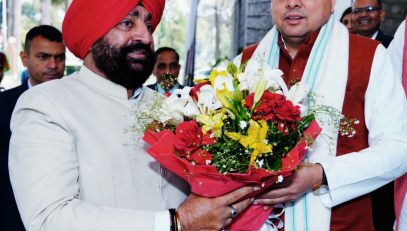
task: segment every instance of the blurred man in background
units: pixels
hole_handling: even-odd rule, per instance
[[[385,12],[382,8],[381,0],[355,0],[352,5],[353,27],[356,33],[362,36],[370,38],[378,41],[384,45],[387,48],[393,38],[392,36],[384,34],[380,29],[380,24],[384,21],[385,17]]]
[[[178,83],[177,79],[180,71],[179,56],[175,49],[168,47],[162,47],[156,50],[156,62],[154,66],[153,73],[157,79],[157,82],[154,84],[146,86],[164,95],[169,95],[176,89],[181,89],[184,87]]]

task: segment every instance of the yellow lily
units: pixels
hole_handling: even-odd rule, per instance
[[[219,76],[225,77],[227,76],[227,72],[226,70],[220,71],[218,71],[214,69],[214,71],[213,69],[209,77],[209,81],[210,81],[212,86],[214,86],[215,79]]]
[[[236,112],[236,110],[234,106],[230,103],[229,99],[233,99],[233,94],[227,89],[225,88],[221,90],[217,89],[216,92],[216,96],[219,100],[224,108],[228,108],[232,110],[235,114]]]
[[[202,129],[205,134],[209,131],[212,131],[212,134],[216,137],[221,137],[222,133],[222,128],[224,124],[222,121],[228,117],[223,113],[225,112],[220,112],[215,114],[214,115],[202,114],[197,117],[198,122],[202,123],[203,124]]]
[[[257,158],[263,154],[272,152],[272,145],[266,143],[266,140],[268,128],[267,122],[263,120],[260,120],[259,123],[255,121],[251,120],[250,125],[248,129],[248,135],[246,136],[233,132],[226,132],[225,134],[232,139],[237,141],[242,144],[246,148],[248,148],[253,150],[251,154],[250,161],[250,165],[252,166]]]

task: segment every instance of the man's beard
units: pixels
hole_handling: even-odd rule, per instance
[[[139,42],[119,48],[115,48],[102,38],[101,38],[92,46],[91,51],[96,67],[106,75],[111,81],[124,87],[127,89],[135,89],[142,86],[143,83],[148,79],[152,72],[155,61],[155,52],[147,45]],[[135,51],[143,52],[145,55],[145,59],[137,59],[129,57],[128,54]]]

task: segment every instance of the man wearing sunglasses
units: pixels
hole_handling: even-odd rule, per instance
[[[391,41],[392,41],[393,37],[385,34],[379,29],[381,22],[383,22],[385,18],[385,12],[382,8],[381,0],[354,0],[352,5],[352,9],[353,27],[356,33],[362,36],[371,38],[378,41],[387,48]]]

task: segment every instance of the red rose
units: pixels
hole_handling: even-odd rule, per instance
[[[179,124],[176,128],[176,138],[174,143],[174,147],[179,151],[188,155],[192,153],[196,150],[202,145],[214,144],[215,140],[214,138],[210,138],[209,134],[204,135],[201,126],[200,128],[196,121],[187,121]]]
[[[193,162],[194,164],[199,165],[207,165],[212,159],[212,155],[208,152],[204,150],[200,149],[195,150],[192,154],[187,156],[187,159]]]
[[[288,100],[284,100],[279,106],[274,109],[274,112],[276,116],[279,120],[288,122],[288,123],[301,120],[301,116],[300,107],[298,106],[294,106],[292,102]]]
[[[253,113],[253,119],[258,120],[260,119],[265,120],[274,120],[275,114],[274,116],[274,112],[275,108],[279,107],[285,100],[285,96],[280,94],[273,93],[269,91],[265,91],[259,102],[258,101],[259,104],[255,109]],[[250,109],[253,107],[254,99],[254,93],[252,93],[244,100],[246,101],[245,106]]]

